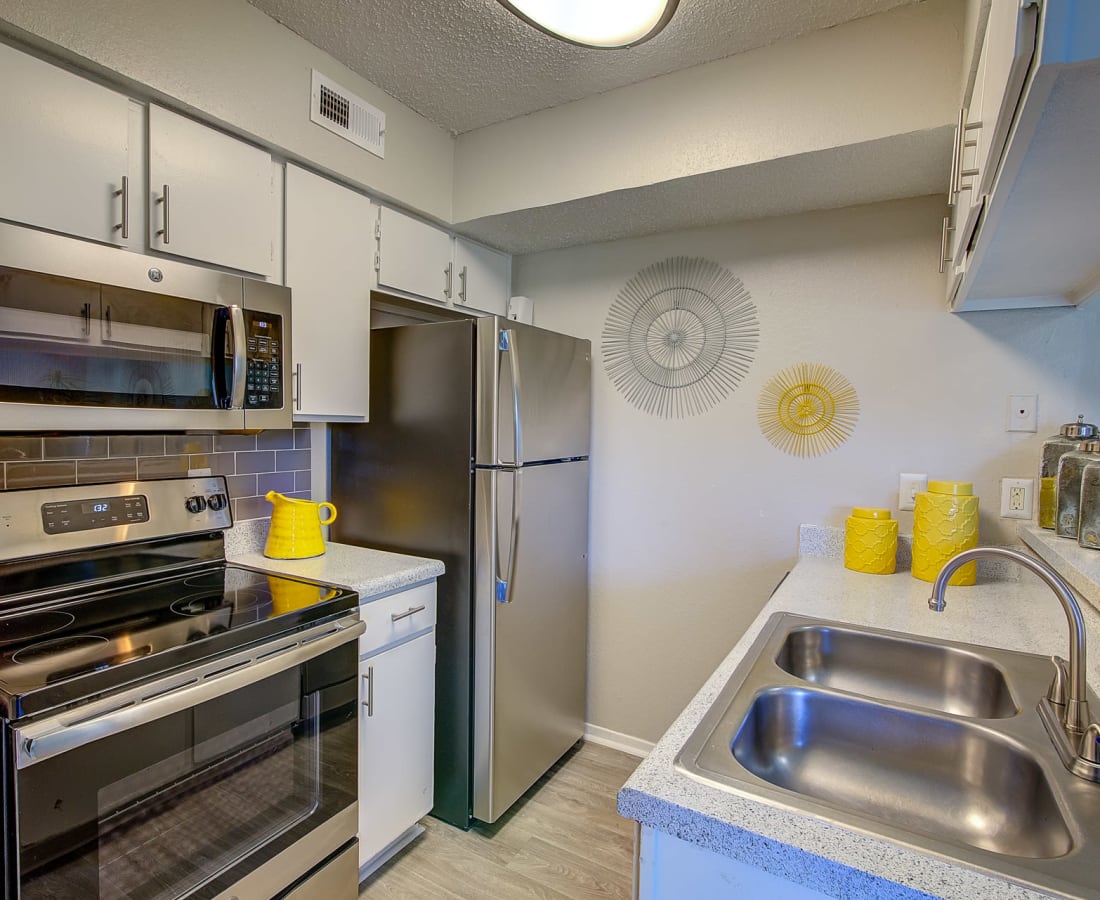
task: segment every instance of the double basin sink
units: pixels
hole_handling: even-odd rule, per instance
[[[677,769],[710,784],[878,836],[1058,895],[1100,898],[1100,785],[1075,776],[1064,767],[1036,711],[1055,671],[1049,657],[930,639],[780,613],[775,614],[676,758]]]

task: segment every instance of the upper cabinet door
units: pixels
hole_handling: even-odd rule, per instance
[[[381,289],[389,288],[441,303],[449,303],[455,295],[456,279],[452,258],[451,237],[446,231],[386,207],[381,207],[378,223],[378,284]]]
[[[129,148],[129,99],[0,43],[0,111],[5,138],[0,140],[0,218],[93,240],[126,246],[123,229],[124,176],[128,176]]]
[[[149,108],[149,248],[250,273],[269,275],[273,266],[275,209],[272,165],[269,153],[151,104]]]
[[[366,418],[368,414],[370,310],[370,291],[372,284],[372,204],[367,197],[290,164],[286,165],[286,239],[285,252],[286,284],[291,290],[294,330],[292,353],[296,375],[295,418],[315,420]]]
[[[456,305],[500,316],[506,316],[511,286],[511,257],[460,237],[455,237],[454,254],[455,276],[458,282],[455,297]]]

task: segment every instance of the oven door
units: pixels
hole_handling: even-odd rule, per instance
[[[132,900],[228,896],[273,897],[354,840],[357,820],[357,642],[364,624],[353,617],[201,666],[183,674],[12,729],[9,748],[14,765],[15,848],[17,867],[8,873],[8,891],[22,898],[126,898]],[[355,897],[355,883],[347,885],[347,896]]]

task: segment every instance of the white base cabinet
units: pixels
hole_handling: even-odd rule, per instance
[[[771,900],[825,900],[828,895],[648,827],[641,826],[636,866],[636,895],[639,900],[728,900],[732,898],[767,898]]]
[[[364,605],[360,611],[368,627],[360,642],[359,861],[361,878],[375,870],[384,859],[405,845],[401,839],[430,811],[434,803],[435,585],[434,581]]]

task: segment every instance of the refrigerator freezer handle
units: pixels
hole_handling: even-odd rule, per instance
[[[509,353],[509,359],[513,390],[514,450],[513,463],[518,466],[522,464],[522,425],[520,409],[520,372],[517,346],[514,329],[504,329],[501,333],[499,346],[500,351]]]
[[[517,553],[520,525],[520,519],[519,515],[520,505],[521,478],[522,470],[516,469],[511,473],[513,477],[513,486],[507,576],[506,580],[501,578],[500,565],[500,554],[497,552],[497,570],[495,576],[496,597],[497,603],[508,604],[512,602],[512,586],[515,576]]]

